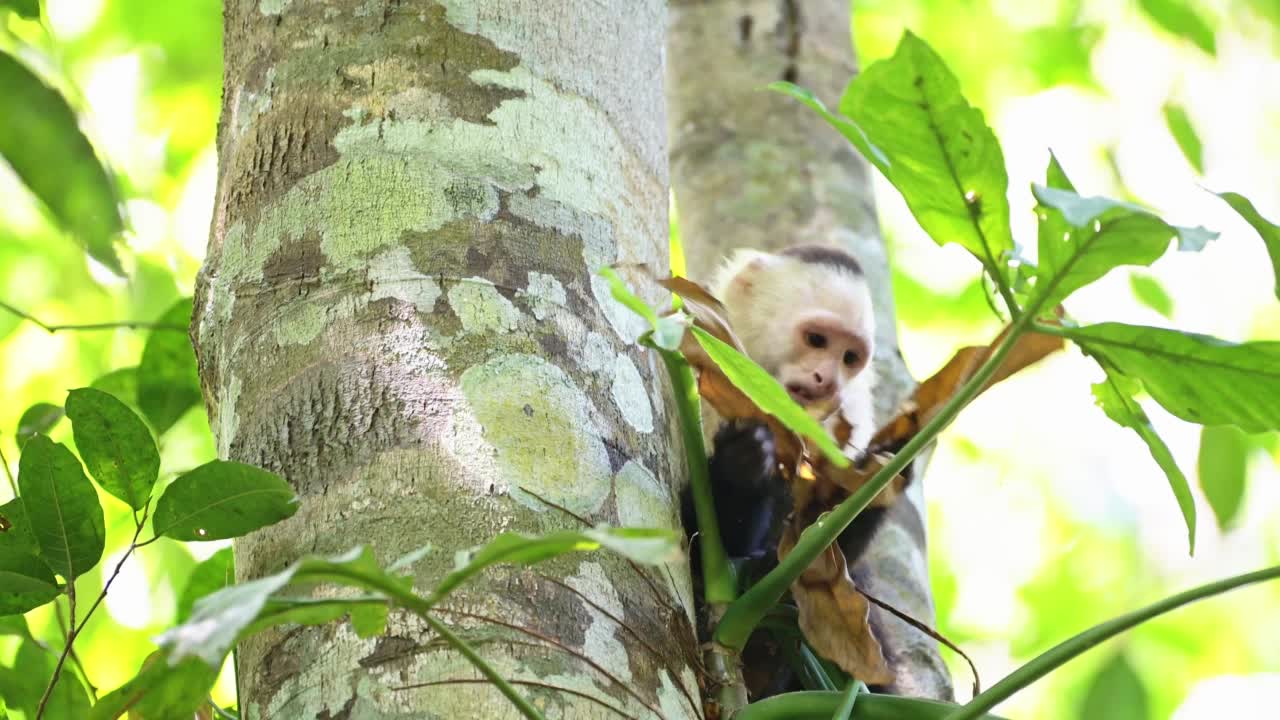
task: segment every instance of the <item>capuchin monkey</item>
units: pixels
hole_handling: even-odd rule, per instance
[[[730,325],[741,341],[748,356],[777,379],[807,412],[830,429],[841,413],[854,427],[846,451],[855,457],[865,449],[874,431],[872,415],[874,316],[869,288],[858,262],[842,249],[804,244],[774,254],[743,249],[730,256],[714,278],[712,291],[724,304]],[[772,431],[761,421],[723,422],[704,403],[704,428],[714,431],[709,473],[722,539],[730,558],[773,560],[783,523],[793,508],[789,491],[779,474]],[[862,553],[884,514],[868,507],[840,539],[850,563]],[[686,510],[686,528],[693,528],[693,517]]]

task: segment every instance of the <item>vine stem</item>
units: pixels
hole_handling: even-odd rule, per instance
[[[760,621],[808,566],[899,473],[952,422],[962,409],[978,395],[998,370],[1039,312],[1039,304],[1033,304],[1018,316],[1003,339],[983,364],[926,425],[862,487],[803,531],[794,548],[778,565],[730,606],[716,628],[713,640],[739,653]]]
[[[1280,577],[1280,565],[1211,582],[1169,597],[1140,609],[1097,625],[1062,642],[1017,669],[987,690],[974,697],[968,704],[945,716],[942,720],[973,720],[1017,692],[1079,655],[1106,640],[1148,620],[1188,604],[1244,586]]]
[[[0,301],[0,310],[4,310],[18,317],[36,325],[50,334],[54,334],[60,331],[95,331],[117,329],[139,329],[162,330],[180,332],[187,332],[187,327],[170,323],[139,321],[126,321],[74,324],[50,324],[42,321],[36,317],[5,302]]]
[[[11,469],[8,464],[7,460],[4,455],[2,449],[0,449],[0,466],[3,466],[5,474],[7,478],[14,498],[18,498],[18,489],[16,484],[16,480]]]

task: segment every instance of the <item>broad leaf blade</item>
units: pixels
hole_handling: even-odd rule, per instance
[[[136,511],[148,505],[152,489],[158,477],[160,458],[156,445],[146,425],[128,406],[108,393],[90,387],[70,391],[66,403],[66,411],[71,422],[77,448],[94,479],[110,494],[123,501]]]
[[[1153,458],[1165,473],[1182,514],[1188,531],[1189,551],[1194,555],[1196,519],[1196,509],[1188,481],[1174,459],[1170,450],[1151,424],[1145,412],[1136,399],[1137,385],[1127,378],[1103,365],[1108,378],[1092,387],[1098,404],[1107,416],[1119,425],[1132,429],[1147,446]]]
[[[123,685],[100,699],[88,716],[89,720],[113,720],[123,717],[144,719],[161,718],[192,718],[206,701],[220,670],[192,657],[172,665],[163,652],[158,651],[147,658],[137,674]]]
[[[1006,194],[1008,181],[1002,152],[996,137],[979,110],[971,106],[961,93],[959,82],[934,51],[924,42],[908,31],[891,58],[874,63],[851,81],[840,103],[840,113],[866,132],[867,142],[881,152],[885,159],[881,168],[888,180],[897,188],[923,229],[938,243],[957,242],[976,256],[1003,283],[1005,255],[1014,249]]]
[[[701,347],[732,383],[763,411],[773,416],[790,430],[813,440],[826,457],[838,467],[847,467],[849,461],[826,429],[793,400],[779,382],[744,355],[727,344],[698,327],[691,327],[691,331]]]
[[[31,553],[7,547],[0,540],[0,616],[9,615],[19,615],[53,601],[58,594],[56,579],[48,566]]]
[[[189,339],[185,334],[169,330],[153,329],[148,336],[137,372],[139,406],[158,434],[163,434],[189,409],[201,401],[202,397],[198,379],[196,359]],[[190,299],[183,299],[175,304],[159,319],[160,323],[185,326],[189,323],[192,315],[192,303]]]
[[[16,436],[16,443],[19,448],[29,439],[36,434],[47,434],[64,415],[63,408],[50,403],[37,403],[25,410],[18,422]]]
[[[1263,241],[1272,262],[1275,281],[1275,295],[1280,300],[1280,225],[1271,222],[1261,215],[1250,201],[1238,193],[1230,192],[1224,192],[1216,194],[1230,205],[1233,209],[1255,229]]]
[[[238,537],[292,516],[299,506],[296,494],[286,481],[274,474],[256,467],[230,461],[214,460],[177,478],[166,489],[157,503],[153,521],[155,533],[178,540],[201,541]]]
[[[63,445],[54,443],[43,435],[36,435],[27,442],[20,457],[18,482],[21,496],[41,558],[57,573],[70,581],[78,577],[100,561],[104,549],[105,533],[104,517],[96,492],[75,456]]]
[[[1280,342],[1252,342],[1236,344],[1212,337],[1152,327],[1111,323],[1064,329],[1065,334],[1089,353],[1104,356],[1109,364],[1127,376],[1140,379],[1147,392],[1169,412],[1187,421],[1207,425],[1234,424],[1249,433],[1280,429]]]
[[[564,531],[542,536],[530,536],[512,532],[501,533],[485,545],[458,553],[455,570],[444,577],[434,590],[429,600],[431,604],[437,603],[468,579],[489,566],[499,563],[533,564],[571,552],[591,551],[606,548],[637,562],[655,564],[670,561],[679,554],[679,544],[675,535],[670,531],[658,529],[600,527],[582,531]]]
[[[1241,508],[1246,486],[1248,458],[1253,446],[1246,434],[1231,426],[1206,426],[1202,428],[1198,459],[1198,473],[1200,486],[1214,513],[1219,528],[1224,531],[1232,526]]]
[[[779,81],[769,84],[769,89],[783,93],[799,101],[809,107],[817,113],[848,140],[861,155],[871,163],[883,174],[887,176],[890,168],[890,161],[883,151],[870,142],[866,132],[855,122],[849,118],[831,112],[825,105],[808,90],[791,83]]]
[[[5,110],[0,115],[0,153],[26,185],[45,205],[63,228],[85,246],[92,257],[119,275],[124,274],[113,244],[123,229],[115,188],[87,139],[79,128],[76,116],[61,95],[10,55],[0,51],[0,97],[5,98]]]
[[[175,619],[178,624],[184,622],[190,617],[193,607],[199,599],[235,584],[233,551],[229,546],[219,550],[194,568],[178,600]]]

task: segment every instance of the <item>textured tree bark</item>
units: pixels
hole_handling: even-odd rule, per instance
[[[679,223],[691,277],[706,279],[719,258],[735,246],[773,250],[806,241],[842,245],[854,253],[870,277],[877,314],[877,422],[884,422],[914,385],[898,353],[887,259],[876,221],[868,168],[842,137],[801,104],[761,88],[772,80],[787,80],[805,86],[833,105],[853,72],[847,0],[672,0],[670,5],[668,97],[672,143],[671,164]],[[863,558],[852,570],[859,587],[917,618],[932,624],[933,610],[927,575],[922,482],[916,481],[909,494],[911,502],[899,503]],[[894,693],[950,700],[951,681],[934,642],[903,622],[873,607],[872,624],[898,677]]]
[[[415,569],[420,591],[452,568],[454,553],[508,530],[540,532],[591,523],[679,528],[674,489],[684,478],[668,385],[653,356],[632,342],[644,325],[611,300],[595,270],[612,262],[667,266],[667,149],[662,88],[665,11],[663,0],[438,0],[226,0],[224,105],[219,135],[220,174],[208,258],[199,278],[194,329],[203,385],[220,455],[282,472],[303,499],[296,517],[236,543],[236,564],[242,580],[277,570],[300,555],[371,544],[384,562],[425,544],[433,549]],[[551,717],[698,717],[688,567],[642,569],[603,553],[560,558],[532,568],[493,569],[455,598],[441,615]],[[242,645],[237,657],[245,718],[501,718],[515,712],[469,665],[413,618],[394,615],[387,635],[364,641],[341,625],[271,632]]]

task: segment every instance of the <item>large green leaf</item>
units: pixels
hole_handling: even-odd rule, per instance
[[[1247,435],[1236,428],[1228,425],[1216,426],[1206,426],[1202,428],[1198,459],[1198,473],[1200,486],[1213,511],[1220,529],[1227,530],[1232,526],[1241,508],[1246,486],[1248,457],[1254,446]]]
[[[83,388],[70,391],[66,403],[66,412],[71,422],[76,445],[93,478],[109,493],[139,511],[148,504],[152,489],[158,477],[160,458],[156,445],[146,425],[128,406],[108,393],[92,388]]]
[[[485,545],[460,553],[456,562],[456,569],[444,577],[434,590],[428,602],[432,604],[437,603],[464,582],[487,567],[497,563],[532,564],[571,552],[609,549],[634,561],[649,564],[656,564],[670,561],[679,556],[679,540],[672,531],[657,529],[600,527],[579,531],[564,531],[542,536],[529,536],[513,532],[502,533]]]
[[[31,19],[37,19],[40,17],[39,0],[0,0],[0,7],[8,7],[21,16]]]
[[[63,228],[85,246],[91,256],[118,274],[124,274],[113,244],[123,229],[115,188],[84,134],[80,131],[76,117],[62,96],[9,54],[0,51],[0,97],[4,98],[4,112],[0,114],[0,153],[26,185],[48,208]]]
[[[157,503],[153,523],[155,534],[186,541],[203,541],[238,537],[292,516],[299,506],[296,494],[285,480],[265,470],[236,462],[215,460],[180,476],[167,487]]]
[[[1230,192],[1224,192],[1216,194],[1225,201],[1243,218],[1255,229],[1263,241],[1272,262],[1275,281],[1275,295],[1280,300],[1280,225],[1271,222],[1261,215],[1250,201],[1238,193]]]
[[[234,584],[234,564],[232,548],[228,547],[219,550],[194,568],[178,600],[175,619],[179,623],[186,621],[189,617],[196,601],[205,596]]]
[[[105,538],[104,516],[94,487],[84,473],[79,460],[63,445],[54,443],[43,435],[36,435],[27,442],[20,457],[18,482],[20,493],[41,558],[56,572],[69,581],[75,579],[98,563],[103,553]]]
[[[1211,56],[1216,54],[1216,42],[1213,28],[1196,10],[1187,0],[1138,0],[1141,8],[1155,24],[1167,31],[1189,41]]]
[[[161,329],[150,331],[137,372],[139,406],[158,434],[163,434],[190,408],[201,402],[202,397],[199,384],[196,359],[189,339],[185,334]],[[192,317],[192,303],[189,298],[178,301],[159,319],[159,323],[186,326]]]
[[[872,64],[850,82],[841,100],[839,111],[865,132],[868,145],[883,154],[882,162],[870,157],[902,195],[921,226],[938,243],[956,242],[970,251],[999,278],[1003,278],[1004,256],[1014,249],[1010,226],[1006,170],[1000,145],[978,109],[971,106],[961,93],[959,82],[935,52],[926,43],[908,31],[892,57]]]
[[[1183,516],[1188,532],[1189,552],[1194,553],[1196,520],[1196,509],[1188,481],[1173,457],[1167,445],[1157,433],[1136,398],[1138,388],[1135,382],[1103,365],[1108,378],[1092,387],[1098,404],[1107,416],[1119,425],[1132,429],[1147,446],[1153,458],[1164,472]]]
[[[1185,109],[1179,105],[1172,103],[1166,103],[1163,108],[1163,112],[1167,127],[1187,160],[1199,174],[1204,174],[1203,159],[1203,147],[1200,139]]]
[[[192,657],[172,665],[163,653],[157,652],[147,659],[136,675],[123,685],[100,699],[88,716],[89,720],[113,720],[124,716],[143,719],[192,718],[200,707],[205,704],[219,672],[218,668]]]
[[[716,364],[729,380],[762,410],[773,416],[790,430],[813,440],[820,450],[838,467],[845,467],[850,462],[841,449],[823,426],[794,401],[779,382],[747,357],[717,338],[698,327],[691,327],[691,331],[701,347]]]
[[[1187,421],[1208,425],[1234,424],[1249,433],[1280,429],[1280,342],[1254,342],[1235,344],[1213,337],[1152,327],[1112,323],[1103,324],[1063,329],[1065,335],[1092,354],[1100,355],[1123,374],[1140,380],[1149,394],[1171,413]]]
[[[23,413],[18,422],[16,436],[16,444],[20,447],[31,437],[38,433],[45,434],[64,416],[63,408],[53,404],[41,402],[31,406]]]
[[[1077,716],[1081,720],[1147,720],[1150,716],[1148,693],[1141,679],[1124,654],[1116,654],[1093,677]]]
[[[1149,265],[1165,253],[1172,238],[1179,238],[1180,246],[1198,249],[1217,234],[1201,229],[1175,228],[1138,206],[1099,197],[1083,197],[1069,190],[1033,185],[1033,192],[1039,203],[1037,210],[1040,218],[1038,269],[1036,279],[1036,293],[1043,298],[1044,307],[1052,307],[1076,290],[1089,284],[1121,265]]]
[[[0,616],[21,614],[54,600],[58,593],[56,579],[49,567],[32,553],[9,547],[0,540]]]

